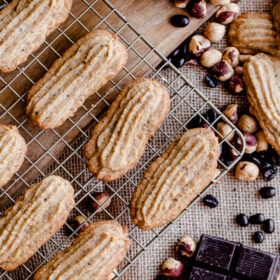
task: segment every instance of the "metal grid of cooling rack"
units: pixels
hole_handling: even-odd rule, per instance
[[[37,269],[70,244],[79,229],[75,230],[71,227],[71,219],[77,215],[82,215],[89,222],[105,219],[114,219],[127,226],[132,245],[124,261],[118,268],[115,279],[119,278],[166,230],[173,222],[161,228],[145,232],[133,225],[130,219],[129,210],[130,197],[150,163],[164,151],[175,137],[187,130],[187,125],[194,117],[199,116],[221,137],[221,141],[237,152],[238,157],[228,165],[219,162],[220,175],[214,179],[212,183],[178,218],[182,216],[210,187],[229,171],[242,156],[245,146],[243,137],[240,131],[196,88],[145,38],[126,19],[108,0],[75,0],[68,20],[57,29],[37,52],[31,55],[29,60],[12,73],[0,75],[0,122],[6,124],[13,124],[17,126],[27,142],[28,150],[23,166],[7,186],[0,188],[0,216],[6,208],[14,203],[17,198],[31,182],[35,182],[51,174],[60,175],[71,182],[75,190],[75,206],[67,222],[61,230],[44,245],[38,251],[28,262],[11,272],[0,270],[0,279],[31,279]],[[43,73],[47,71],[54,60],[60,56],[66,48],[87,32],[97,28],[104,28],[116,33],[127,48],[129,56],[128,63],[118,76],[86,102],[78,112],[61,127],[53,130],[44,131],[34,127],[24,113],[25,105],[25,98],[28,90]],[[161,127],[150,140],[147,145],[146,152],[136,168],[129,172],[121,179],[108,183],[104,183],[95,179],[88,170],[83,152],[84,144],[88,141],[93,127],[100,120],[100,113],[108,107],[123,85],[144,74],[148,74],[151,78],[156,79],[168,88],[171,98],[171,110]],[[216,131],[215,124],[221,120],[229,124],[234,132],[241,138],[243,145],[241,152],[237,151],[231,144]],[[95,201],[93,193],[98,190],[104,190],[110,193],[112,204],[106,209],[100,204],[101,211],[89,212],[86,205],[90,201]],[[219,117],[211,123],[206,119],[204,114],[208,109],[213,109]],[[166,76],[164,70],[168,65],[173,74]],[[164,61],[159,68],[155,67],[160,61]],[[8,3],[4,0],[0,8]]]

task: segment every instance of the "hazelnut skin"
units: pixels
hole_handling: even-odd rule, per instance
[[[234,69],[235,75],[241,76],[243,73],[243,67],[242,66],[238,66]]]
[[[175,6],[179,8],[186,8],[188,3],[188,0],[175,0]]]
[[[93,210],[97,212],[101,212],[102,210],[102,208],[99,206],[102,205],[103,209],[109,207],[110,203],[111,203],[111,199],[110,195],[106,192],[95,192],[93,196],[94,197],[96,201],[94,201],[92,202],[92,206]]]
[[[83,216],[79,215],[77,216],[73,219],[72,226],[72,228],[75,230],[79,228],[79,232],[83,231],[86,227],[88,224],[85,222],[86,220]]]
[[[234,71],[230,64],[222,59],[221,61],[214,65],[213,69],[212,67],[212,72],[215,78],[216,78],[222,82],[223,82],[229,79],[234,75]]]
[[[268,146],[269,146],[267,141],[265,137],[264,131],[262,130],[261,130],[257,132],[255,136],[256,136],[257,142],[257,146],[256,151],[259,152],[263,152],[268,150]]]
[[[235,177],[240,180],[247,181],[252,181],[256,179],[258,177],[259,173],[259,169],[257,165],[251,162],[246,161],[242,161],[238,163],[235,172]]]
[[[224,5],[217,11],[216,16],[217,18],[221,24],[228,24],[232,22],[238,15],[240,11],[240,9],[238,5],[234,3],[229,3]]]
[[[245,142],[246,142],[245,153],[249,153],[248,154],[255,152],[257,147],[257,140],[255,136],[253,134],[245,132],[244,134]]]
[[[167,258],[162,265],[162,271],[164,275],[173,278],[179,278],[183,271],[183,264],[179,261],[178,261],[173,258]]]
[[[236,104],[231,104],[226,107],[226,108],[223,112],[223,113],[231,122],[235,124],[236,122],[237,124],[238,118],[238,105]]]
[[[196,246],[197,246],[195,241],[192,237],[188,236],[183,236],[185,237],[180,238],[176,247],[176,250],[180,256],[190,258],[193,256],[196,250]]]
[[[189,44],[189,52],[197,57],[201,56],[201,55],[211,47],[211,43],[208,39],[201,35],[196,35],[192,37]]]
[[[258,124],[256,120],[256,119],[249,115],[245,114],[243,114],[240,118],[238,122],[238,126],[241,130],[241,131],[249,133],[253,133],[257,131],[258,129]]]
[[[221,61],[222,55],[223,54],[219,51],[215,49],[210,49],[208,50],[202,54],[201,59],[201,64],[206,67],[209,68],[213,67],[214,65],[220,61]]]
[[[226,27],[220,23],[212,22],[205,27],[204,32],[205,37],[209,39],[212,42],[218,42],[222,40],[224,36],[226,31]]]
[[[241,95],[243,94],[245,89],[245,85],[243,80],[240,76],[234,75],[228,80],[227,87],[228,92],[233,95]]]
[[[205,0],[191,0],[191,1],[188,5],[188,10],[191,16],[195,17],[196,18],[201,18],[199,19],[206,17],[207,13],[207,6]]]
[[[220,136],[219,137],[220,141],[221,140],[225,138],[230,142],[234,137],[235,134],[233,130],[230,126],[230,125],[227,124],[223,122],[219,122],[217,125],[217,128],[218,132],[222,135]]]
[[[222,59],[226,61],[234,68],[239,64],[239,58],[240,54],[238,49],[234,47],[228,47],[224,49],[222,53],[223,54]]]
[[[216,5],[223,5],[231,2],[229,1],[231,0],[210,0],[211,4]]]

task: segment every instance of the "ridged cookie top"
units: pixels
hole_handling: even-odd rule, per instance
[[[47,241],[58,231],[65,222],[71,210],[74,206],[74,191],[70,183],[66,180],[58,176],[49,176],[38,183],[30,186],[25,192],[25,194],[16,201],[15,205],[7,209],[4,214],[4,217],[0,218],[0,267],[6,270],[12,270],[26,261]]]
[[[47,35],[51,32],[66,19],[71,8],[72,0],[14,0],[0,11],[0,70],[6,72],[14,70],[16,66],[24,62],[30,53],[38,48],[44,41]]]
[[[27,148],[25,141],[21,135],[19,134],[18,129],[14,126],[7,126],[0,123],[0,187],[6,184],[19,169],[23,163]]]
[[[261,127],[263,128],[265,136],[274,149],[280,154],[280,59],[263,54],[258,54],[251,58],[249,62],[244,65],[244,69],[243,76],[246,86],[248,99],[250,103],[250,111],[258,120]]]
[[[251,54],[255,54],[258,52],[264,52],[273,55],[280,56],[280,50],[278,50],[277,40],[276,36],[277,34],[274,28],[272,17],[270,14],[261,14],[248,12],[243,14],[233,21],[230,27],[228,34],[231,45],[239,49],[241,53]]]
[[[66,119],[74,115],[76,111],[84,102],[86,98],[93,94],[104,85],[107,81],[113,77],[119,72],[126,62],[127,58],[127,53],[125,48],[119,41],[117,36],[103,30],[97,30],[89,33],[76,42],[73,46],[64,53],[62,57],[55,62],[45,76],[32,87],[28,95],[28,99],[27,112],[31,117],[34,123],[43,129],[54,128],[63,124]]]
[[[102,221],[100,222],[96,222],[86,227],[84,231],[79,234],[70,247],[63,252],[57,255],[37,272],[33,280],[82,280],[106,280],[110,274],[118,265],[123,259],[130,245],[126,228],[114,221]]]
[[[112,104],[107,114],[98,124],[92,133],[92,137],[86,146],[85,154],[89,161],[89,168],[95,174],[97,178],[106,181],[114,180],[120,177],[135,166],[144,152],[147,141],[154,133],[163,120],[169,109],[170,100],[167,90],[157,82],[144,78],[139,78],[124,88],[116,99]]]
[[[164,154],[151,164],[133,195],[131,206],[131,211],[133,222],[141,228],[145,230],[162,226],[176,218],[191,202],[212,180],[217,166],[217,162],[220,152],[218,141],[211,129],[197,128],[188,131],[181,135],[172,143]]]

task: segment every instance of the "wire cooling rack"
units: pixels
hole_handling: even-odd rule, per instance
[[[144,37],[137,31],[117,9],[108,0],[75,0],[68,20],[50,35],[38,51],[31,55],[28,61],[9,74],[0,74],[0,122],[6,124],[13,124],[17,126],[27,142],[28,150],[23,166],[7,186],[0,188],[0,202],[1,216],[5,208],[15,203],[17,198],[29,185],[51,174],[60,175],[71,182],[75,190],[75,206],[67,222],[60,231],[45,244],[38,251],[28,262],[11,272],[0,270],[0,279],[31,279],[37,269],[70,244],[77,234],[78,229],[74,230],[71,226],[71,220],[77,215],[81,215],[89,222],[105,219],[113,219],[127,226],[132,244],[125,259],[115,273],[117,279],[159,238],[172,223],[158,229],[143,232],[131,222],[129,207],[131,196],[136,187],[150,163],[163,153],[174,138],[186,131],[188,123],[198,115],[221,137],[220,142],[234,149],[239,156],[228,165],[220,161],[219,166],[220,173],[203,193],[195,199],[189,207],[182,213],[180,217],[216,182],[230,170],[243,154],[245,145],[243,137],[240,131],[197,89]],[[127,48],[129,56],[128,63],[119,75],[87,101],[77,113],[63,125],[57,129],[44,131],[33,126],[25,114],[25,99],[29,89],[49,68],[55,59],[61,56],[64,51],[79,38],[91,30],[97,28],[104,28],[116,33]],[[156,79],[168,89],[171,99],[171,110],[162,125],[148,143],[145,154],[135,168],[120,179],[109,183],[104,183],[95,179],[88,169],[83,152],[84,145],[88,141],[93,127],[100,119],[103,111],[107,109],[123,85],[144,74],[148,74],[151,78]],[[237,151],[231,144],[216,131],[215,124],[222,120],[229,124],[234,132],[241,138],[243,145],[241,152]],[[87,204],[95,200],[93,195],[95,191],[105,191],[109,193],[113,203],[106,209],[101,205],[99,211],[92,212],[88,211]],[[203,113],[212,108],[217,113],[218,117],[212,124]],[[173,74],[168,78],[164,75],[166,66],[170,68]],[[0,3],[0,10],[9,2],[5,0]],[[156,68],[159,61],[163,61],[160,67]]]

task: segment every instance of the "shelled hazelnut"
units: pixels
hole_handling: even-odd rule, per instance
[[[216,5],[223,5],[231,2],[229,1],[231,0],[210,0],[211,4]]]
[[[194,254],[196,250],[196,243],[194,239],[192,237],[188,236],[184,236],[178,240],[178,243],[176,247],[176,251],[177,251],[179,255],[184,257],[191,258]]]
[[[244,135],[245,143],[246,141],[245,153],[250,154],[256,151],[257,147],[257,140],[255,136],[253,134],[245,132],[243,135]]]
[[[201,55],[211,47],[211,43],[208,39],[201,35],[196,35],[192,37],[189,44],[189,52],[197,57],[201,56]]]
[[[167,258],[162,265],[162,271],[164,275],[169,277],[176,278],[177,278],[182,274],[183,270],[183,264],[179,261],[178,261],[173,258]]]
[[[241,130],[241,131],[245,132],[252,133],[256,132],[258,129],[258,124],[256,120],[256,119],[251,116],[247,114],[243,114],[240,118],[238,122],[238,126]]]
[[[226,61],[234,68],[239,64],[239,58],[240,54],[238,49],[234,47],[228,47],[224,49],[222,53],[222,59]]]
[[[238,15],[240,11],[240,9],[238,5],[234,3],[226,3],[228,4],[224,4],[216,13],[216,16],[220,23],[223,24],[228,24],[232,22]]]
[[[186,8],[189,1],[187,0],[175,0],[175,6],[179,8]]]
[[[222,40],[225,34],[226,30],[225,26],[219,23],[213,22],[211,22],[205,27],[204,32],[205,37],[209,39],[212,42],[218,42]]]
[[[236,104],[231,104],[226,107],[226,108],[223,112],[223,113],[231,122],[235,124],[236,122],[237,124],[238,118],[238,105]]]
[[[73,219],[72,226],[72,228],[75,230],[79,228],[80,226],[79,232],[80,230],[80,232],[84,230],[88,224],[85,222],[86,220],[83,216],[79,215],[77,216]]]
[[[256,179],[258,177],[259,173],[259,169],[257,165],[251,162],[246,161],[242,161],[238,163],[235,172],[235,177],[240,180],[247,181],[252,181]]]
[[[217,128],[218,132],[222,135],[220,136],[219,137],[220,141],[221,140],[225,138],[230,142],[234,137],[235,134],[233,130],[230,126],[230,125],[227,124],[223,122],[219,122],[217,125]]]
[[[256,136],[257,142],[257,146],[256,151],[259,152],[263,152],[268,150],[268,143],[265,137],[264,132],[265,131],[261,130],[257,132],[255,136]]]
[[[212,67],[212,72],[214,76],[214,77],[223,82],[229,79],[234,75],[234,71],[230,64],[222,59],[221,61],[214,65],[213,69]]]
[[[245,87],[244,81],[243,80],[240,76],[234,75],[228,80],[227,84],[227,88],[229,93],[233,95],[242,95],[244,91]]]
[[[239,76],[243,74],[243,67],[242,66],[238,66],[234,69],[235,75],[237,75]]]
[[[101,212],[102,210],[102,208],[99,206],[102,205],[103,209],[107,208],[111,203],[111,199],[110,195],[106,192],[95,192],[93,196],[97,202],[93,201],[92,203],[92,207],[94,211]]]
[[[201,59],[201,64],[205,67],[210,68],[212,67],[221,60],[222,54],[219,50],[214,49],[210,49],[208,50],[202,54]]]
[[[188,10],[191,16],[195,17],[200,19],[206,17],[207,13],[207,5],[205,0],[191,0],[191,1],[188,5]]]

